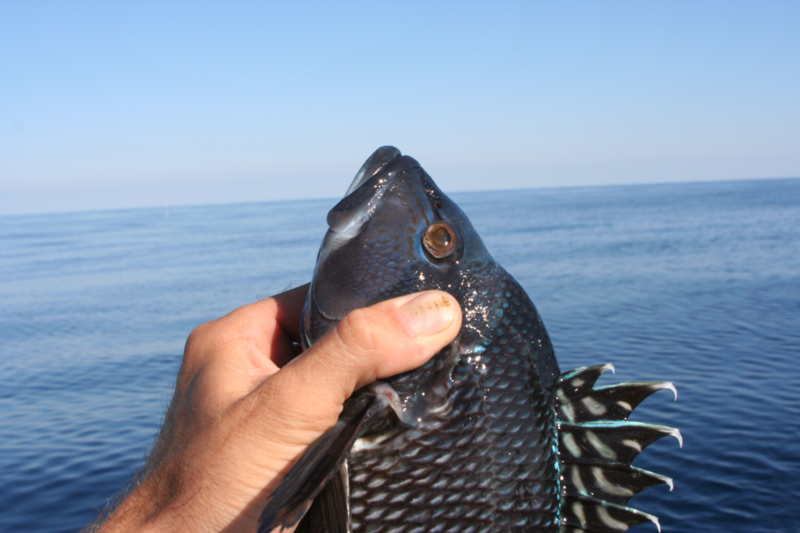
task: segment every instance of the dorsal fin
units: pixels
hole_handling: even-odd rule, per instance
[[[565,486],[565,492],[571,492],[589,494],[604,494],[604,500],[624,506],[638,492],[659,484],[666,484],[672,491],[673,483],[671,478],[625,464],[600,461],[592,461],[576,462],[562,461],[562,474]]]
[[[562,393],[565,389],[561,389],[557,392],[559,399],[558,415],[560,419],[569,422],[578,422],[601,419],[606,420],[626,420],[637,406],[654,392],[665,389],[672,390],[677,400],[677,391],[671,382],[636,382],[634,383],[620,383],[608,386],[579,390],[568,396]]]
[[[562,526],[561,531],[571,531],[593,533],[614,533],[623,532],[637,525],[648,522],[654,523],[660,532],[661,528],[657,517],[641,511],[607,502],[587,495],[577,495],[566,499],[562,512]]]
[[[664,382],[644,383],[625,383],[595,388],[594,384],[605,371],[614,369],[611,364],[576,369],[563,374],[556,395],[556,410],[559,423],[559,456],[563,488],[562,513],[562,533],[602,533],[627,531],[631,527],[646,522],[653,522],[661,530],[656,517],[626,506],[628,500],[641,491],[658,484],[667,484],[672,491],[673,484],[670,478],[631,466],[632,462],[645,447],[665,436],[674,436],[683,444],[679,430],[664,426],[627,421],[636,406],[654,392],[664,389],[672,390],[677,400],[677,391],[671,383]]]

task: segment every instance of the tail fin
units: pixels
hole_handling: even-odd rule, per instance
[[[559,423],[559,450],[561,474],[563,480],[562,533],[594,532],[599,533],[623,532],[634,526],[649,521],[661,529],[657,517],[626,506],[628,500],[641,491],[657,484],[667,484],[672,491],[673,484],[670,478],[631,466],[632,462],[643,449],[660,438],[669,435],[676,437],[682,446],[682,438],[678,430],[664,426],[628,421],[631,412],[645,399],[654,392],[664,389],[672,390],[677,400],[677,392],[672,383],[662,382],[640,383],[624,383],[595,388],[594,384],[601,374],[614,367],[608,364],[581,368],[563,374],[557,393],[556,404]]]

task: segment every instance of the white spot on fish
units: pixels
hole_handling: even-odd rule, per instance
[[[569,422],[575,422],[575,412],[574,407],[570,404],[565,404],[560,407],[560,411],[564,414]]]
[[[589,442],[597,451],[603,458],[611,460],[617,460],[617,455],[612,448],[602,442],[600,438],[592,431],[587,431],[586,434],[587,439]]]
[[[574,486],[579,490],[583,492],[587,492],[585,486],[582,481],[578,467],[572,467],[572,472],[571,479]]]
[[[611,483],[605,476],[603,470],[599,467],[592,467],[592,473],[598,486],[608,494],[623,497],[632,497],[635,493],[629,489]]]
[[[633,440],[629,439],[625,439],[620,442],[624,445],[634,449],[641,453],[642,449],[641,445],[637,442]]]
[[[388,439],[390,435],[379,435],[374,437],[362,438],[356,440],[353,445],[351,449],[351,454],[356,454],[366,450],[370,450],[377,447],[384,441]]]
[[[590,397],[585,397],[581,402],[586,409],[593,415],[598,416],[605,414],[607,412],[607,408],[603,405],[595,401]]]
[[[625,523],[617,520],[611,517],[608,512],[606,508],[601,506],[597,506],[597,512],[599,517],[604,524],[619,531],[627,531],[629,527]]]
[[[576,458],[580,458],[582,453],[580,448],[576,442],[574,436],[570,433],[564,433],[562,437],[562,441],[567,448],[570,453]]]
[[[583,526],[586,524],[585,511],[584,513],[583,505],[579,502],[574,502],[572,508],[573,506],[573,513]]]
[[[621,401],[617,401],[617,404],[622,408],[630,412],[631,411],[633,410],[632,406],[627,402],[623,401],[619,400]]]

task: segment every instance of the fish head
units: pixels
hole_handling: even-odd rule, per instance
[[[470,274],[484,264],[494,262],[474,228],[462,210],[440,190],[415,159],[401,154],[396,148],[387,146],[378,149],[362,166],[342,200],[329,213],[327,219],[329,228],[321,245],[313,278],[304,310],[303,339],[306,348],[354,309],[368,306],[393,297],[429,289],[445,290],[458,298],[469,286]]]

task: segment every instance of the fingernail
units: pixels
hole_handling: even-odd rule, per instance
[[[419,336],[430,335],[443,331],[453,323],[457,310],[451,297],[439,291],[430,291],[419,294],[399,308],[408,318],[408,326],[414,334]]]

